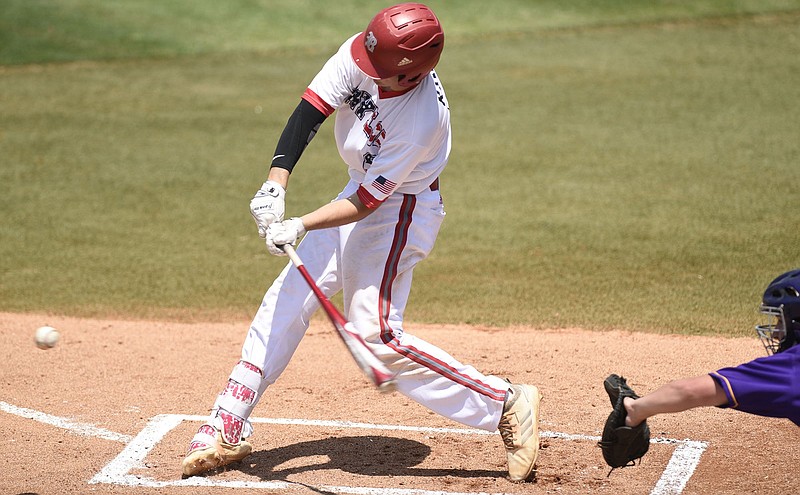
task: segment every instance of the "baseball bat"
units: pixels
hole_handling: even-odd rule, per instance
[[[338,335],[361,370],[374,384],[381,392],[386,393],[391,392],[395,386],[395,381],[393,376],[383,363],[376,356],[357,332],[353,326],[331,302],[320,289],[305,267],[301,259],[291,245],[287,244],[281,247],[301,274],[317,298],[328,317],[333,324]]]

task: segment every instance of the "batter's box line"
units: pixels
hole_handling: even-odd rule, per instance
[[[194,477],[178,480],[161,481],[139,475],[129,474],[132,469],[145,467],[144,460],[149,452],[172,430],[184,421],[206,421],[208,416],[163,414],[153,417],[139,434],[129,441],[123,451],[90,480],[90,484],[106,484],[153,487],[182,486],[199,486],[229,488],[256,488],[274,490],[287,490],[299,488],[297,484],[281,481],[253,481],[219,480],[207,477]],[[650,443],[675,445],[675,449],[662,475],[650,493],[652,495],[665,495],[680,494],[699,463],[700,457],[707,447],[706,442],[665,438],[653,438]],[[344,421],[290,419],[282,418],[252,418],[251,422],[256,423],[399,431],[409,431],[425,433],[446,433],[470,435],[495,435],[496,433],[483,430],[458,428],[433,428],[398,425],[385,425]],[[317,489],[334,493],[364,495],[502,495],[482,493],[466,493],[412,489],[396,489],[342,486],[321,486]],[[598,441],[601,437],[541,431],[539,437],[576,441]]]

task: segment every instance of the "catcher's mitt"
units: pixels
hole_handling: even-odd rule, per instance
[[[623,404],[623,399],[627,397],[640,398],[628,385],[624,377],[613,374],[605,379],[604,386],[612,405],[613,409],[606,421],[603,431],[601,441],[597,443],[601,449],[605,461],[612,469],[609,474],[616,468],[631,466],[635,465],[635,460],[640,459],[648,451],[650,439],[650,430],[645,421],[634,427],[625,426],[626,411]]]

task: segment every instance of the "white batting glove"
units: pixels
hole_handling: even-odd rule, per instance
[[[250,206],[251,213],[255,220],[260,237],[265,238],[266,233],[268,226],[274,222],[279,222],[283,221],[285,209],[285,190],[279,183],[267,179],[251,201]]]
[[[303,236],[306,231],[301,218],[294,217],[282,222],[276,222],[269,225],[266,232],[266,244],[270,253],[277,256],[286,256],[286,254],[281,247],[286,244],[296,245],[299,238]]]

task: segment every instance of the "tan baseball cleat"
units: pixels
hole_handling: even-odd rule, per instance
[[[236,444],[225,443],[220,433],[210,425],[203,425],[193,439],[190,445],[189,450],[182,462],[182,471],[184,477],[194,476],[231,463],[242,460],[252,452],[252,445],[242,439]]]
[[[523,482],[531,475],[538,456],[539,442],[538,424],[539,420],[539,407],[542,396],[536,386],[522,384],[518,385],[512,384],[504,406],[503,412],[498,428],[507,451],[509,477],[512,482]]]

